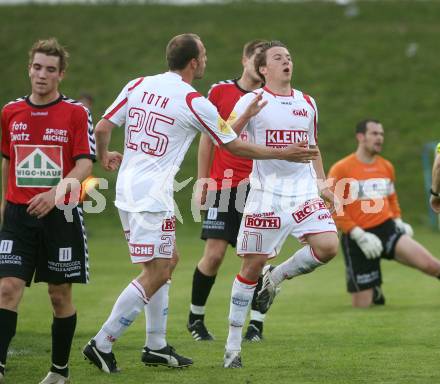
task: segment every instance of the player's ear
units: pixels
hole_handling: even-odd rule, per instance
[[[193,58],[192,60],[191,58],[190,65],[191,69],[195,70],[196,69],[198,65],[198,61],[197,58]]]
[[[63,69],[61,72],[60,70],[59,77],[59,82],[60,82],[64,79],[65,73],[65,72]]]
[[[364,141],[362,140],[365,138],[365,134],[360,132],[356,133],[356,138],[358,142]]]

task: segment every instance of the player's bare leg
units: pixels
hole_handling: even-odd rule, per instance
[[[438,277],[440,276],[440,261],[436,258],[424,247],[412,238],[406,235],[401,236],[396,245],[395,252],[395,259],[402,264],[415,268],[431,276]]]
[[[220,239],[207,239],[206,242],[203,256],[202,257],[198,264],[198,268],[201,272],[207,276],[215,276],[217,273],[222,263],[227,249],[228,243],[226,240]]]
[[[239,273],[234,280],[232,287],[230,307],[229,318],[229,331],[225,349],[224,364],[224,368],[241,368],[241,358],[240,354],[242,339],[242,331],[252,300],[257,283],[262,270],[266,262],[268,255],[264,254],[247,254],[243,256],[242,265]]]
[[[370,289],[363,290],[358,292],[352,293],[352,306],[358,308],[366,308],[372,305],[373,303],[373,288],[368,288]]]
[[[25,285],[25,281],[21,279],[14,277],[4,277],[0,279],[0,308],[9,310],[17,312],[18,306],[22,298],[24,290]]]

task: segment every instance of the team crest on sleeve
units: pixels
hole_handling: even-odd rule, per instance
[[[15,169],[16,183],[17,187],[52,187],[56,185],[60,182],[63,175],[62,146],[26,145],[15,145],[16,159]]]
[[[225,134],[232,133],[232,130],[229,124],[223,120],[219,115],[218,117],[218,127],[220,131],[221,132]]]
[[[233,110],[230,114],[227,120],[227,121],[231,126],[234,123],[237,118],[237,113]]]

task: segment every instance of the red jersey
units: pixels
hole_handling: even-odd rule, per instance
[[[228,176],[226,178],[230,178],[232,182],[225,183],[226,188],[232,188],[237,186],[241,180],[248,178],[252,168],[253,160],[247,159],[233,155],[227,150],[219,146],[214,148],[214,157],[210,172],[210,178],[215,180],[217,185],[217,190],[222,189],[222,183],[225,178],[225,171],[229,169],[233,171],[232,177]],[[216,106],[220,115],[224,120],[228,120],[236,103],[242,96],[248,92],[239,87],[236,80],[227,80],[214,84],[211,88],[208,95],[208,99]],[[241,140],[247,141],[247,132],[243,131],[240,136]],[[235,118],[233,115],[231,118]]]
[[[6,200],[16,204],[26,204],[35,195],[47,191],[58,184],[72,169],[75,165],[75,161],[80,158],[95,159],[95,143],[92,120],[89,111],[80,103],[61,95],[58,99],[48,105],[35,105],[31,103],[28,97],[18,99],[5,105],[1,114],[1,125],[2,131],[1,148],[2,156],[10,160],[9,175],[6,194]]]

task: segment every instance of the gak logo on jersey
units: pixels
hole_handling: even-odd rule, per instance
[[[58,184],[61,180],[63,171],[62,156],[62,146],[28,145],[15,145],[16,160],[15,165],[16,185],[19,187],[52,187]]]
[[[271,147],[284,147],[291,144],[303,141],[308,142],[308,133],[303,130],[266,130],[266,146]]]
[[[308,111],[306,109],[302,108],[303,109],[294,109],[293,111],[293,115],[296,116],[304,117],[308,117]]]

